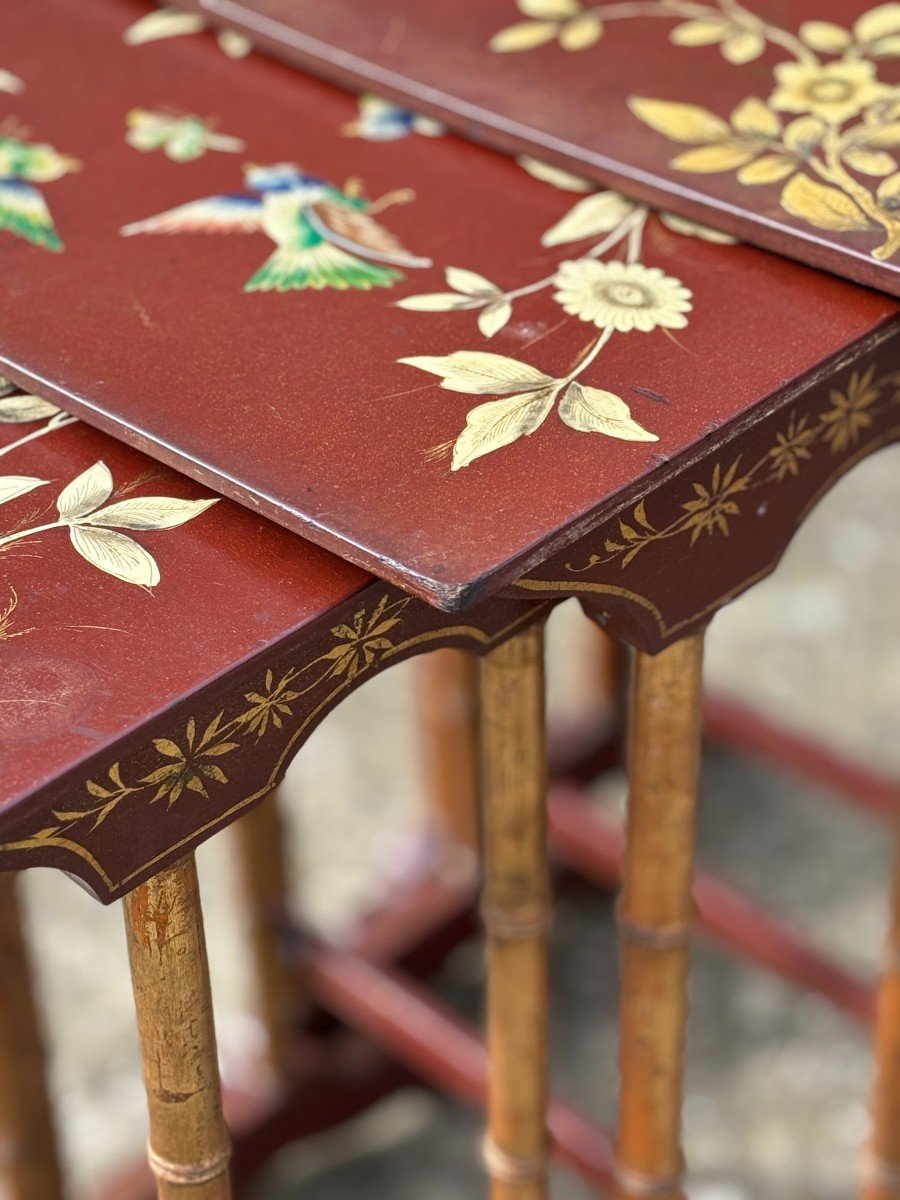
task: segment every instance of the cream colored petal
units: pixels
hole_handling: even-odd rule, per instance
[[[884,150],[871,149],[866,146],[859,145],[847,147],[842,156],[844,162],[854,170],[872,176],[888,176],[897,170],[897,163],[893,156]]]
[[[118,502],[93,512],[82,520],[81,524],[100,525],[109,527],[142,530],[158,530],[175,528],[193,519],[217,502],[216,498],[193,501],[178,498],[156,497],[139,497]]]
[[[671,230],[682,235],[695,237],[716,244],[738,244],[738,239],[733,236],[714,229],[694,221],[669,212],[657,213],[661,222]]]
[[[70,529],[71,542],[76,551],[88,562],[102,571],[118,579],[138,586],[152,587],[159,583],[159,570],[153,557],[134,540],[112,530],[72,525]]]
[[[563,218],[542,235],[541,244],[546,248],[591,237],[614,230],[634,211],[635,203],[615,191],[605,191],[591,194],[576,203]]]
[[[797,161],[784,155],[770,154],[760,158],[743,166],[737,173],[737,178],[740,183],[747,185],[759,185],[768,184],[780,181],[793,173],[799,168]]]
[[[57,506],[61,519],[72,520],[86,515],[104,503],[113,491],[113,480],[108,468],[101,460],[79,475],[62,490],[57,499]]]
[[[796,174],[785,186],[781,194],[781,203],[787,212],[804,220],[818,228],[839,232],[863,231],[871,227],[869,220],[859,207],[843,192],[810,179],[802,174]]]
[[[695,105],[638,97],[629,97],[628,105],[633,114],[659,132],[677,141],[688,143],[706,143],[727,136],[730,131],[726,122],[710,111]]]
[[[628,405],[614,393],[582,385],[576,381],[570,384],[559,406],[559,416],[570,428],[585,432],[597,432],[617,439],[633,441],[658,441],[658,436],[645,429],[632,419]]]
[[[712,145],[699,147],[686,151],[671,160],[670,166],[674,169],[700,173],[712,173],[730,170],[740,166],[759,154],[759,146],[739,139],[726,139]]]
[[[55,405],[37,396],[22,394],[15,394],[0,398],[0,423],[21,423],[34,422],[48,419],[58,414],[61,410]]]
[[[487,305],[479,314],[477,322],[480,331],[486,337],[492,337],[507,324],[512,315],[512,306],[509,301],[501,300],[497,302]]]
[[[743,65],[755,60],[762,55],[766,44],[765,39],[760,35],[750,31],[742,31],[724,39],[721,45],[721,53],[726,60],[735,65]]]
[[[733,128],[742,134],[758,135],[769,138],[777,138],[781,131],[781,121],[777,114],[762,100],[756,97],[747,97],[731,113],[731,123]]]
[[[578,16],[582,11],[580,0],[518,0],[518,7],[523,15],[531,18],[545,20],[563,20]]]
[[[603,33],[603,24],[599,15],[594,12],[588,12],[578,17],[566,22],[559,33],[559,41],[562,48],[568,51],[579,51],[587,49],[596,44],[600,39]]]
[[[47,481],[35,477],[17,476],[0,476],[0,505],[7,503],[41,486],[46,485]]]
[[[534,367],[505,356],[484,352],[462,350],[446,356],[416,356],[399,359],[400,362],[441,377],[444,389],[470,394],[506,394],[526,390],[534,390],[542,385],[552,384],[554,380]]]
[[[466,427],[457,439],[454,448],[451,469],[456,471],[485,455],[510,444],[521,437],[532,434],[543,422],[553,406],[558,389],[554,387],[489,402],[469,411]]]
[[[879,5],[873,8],[859,18],[855,23],[853,29],[856,40],[863,43],[871,42],[900,33],[900,3],[893,2]]]
[[[448,267],[445,273],[446,283],[457,292],[475,296],[493,293],[498,294],[502,290],[489,280],[474,271],[455,267]]]
[[[585,193],[593,190],[593,185],[586,180],[565,170],[542,162],[530,156],[523,155],[516,158],[516,163],[534,177],[550,184],[562,190]]]
[[[849,31],[838,25],[831,22],[818,20],[810,20],[802,23],[799,30],[799,36],[804,43],[817,53],[826,54],[840,54],[852,44],[852,37]]]
[[[206,22],[200,15],[173,8],[163,8],[146,15],[128,27],[123,35],[123,40],[126,44],[134,46],[161,39],[196,33],[206,28]]]
[[[697,19],[687,21],[675,27],[670,34],[670,41],[675,45],[693,47],[719,43],[728,32],[732,25],[727,20],[705,19]]]
[[[490,39],[489,46],[492,51],[502,53],[525,51],[545,44],[556,37],[559,27],[555,21],[526,21],[520,22],[501,30]]]

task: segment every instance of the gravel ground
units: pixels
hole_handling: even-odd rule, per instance
[[[834,1200],[852,1193],[855,1152],[866,1128],[865,1098],[870,1072],[867,1039],[852,1020],[700,942],[692,982],[685,1126],[694,1200],[748,1200],[773,1194],[798,1200]],[[894,534],[900,498],[899,446],[875,457],[841,483],[811,516],[776,575],[718,618],[709,638],[708,678],[797,727],[809,729],[874,765],[900,772],[897,714],[900,709],[900,544]],[[709,753],[704,764],[699,859],[780,912],[852,968],[874,972],[885,918],[888,840],[875,824],[822,791],[724,754]],[[299,902],[318,927],[335,933],[382,893],[418,846],[423,820],[414,739],[411,670],[407,663],[361,689],[322,726],[293,767],[286,789]],[[26,879],[28,917],[49,1024],[53,1072],[71,1178],[75,1186],[90,1186],[144,1143],[145,1123],[120,913],[102,908],[56,872],[32,871]],[[419,1195],[437,1200],[482,1192],[475,1150],[479,1120],[421,1091],[395,1097],[345,1130],[283,1153],[252,1200],[355,1200],[364,1187],[370,1200]],[[606,1122],[614,1116],[616,963],[608,900],[585,891],[565,896],[554,929],[554,1087]],[[236,1076],[255,1038],[227,835],[204,847],[199,855],[224,1072]],[[584,684],[575,671],[588,627],[569,604],[552,619],[552,706],[576,705]],[[466,945],[449,960],[438,983],[443,995],[472,1018],[479,1012],[482,958],[478,945]],[[556,1200],[580,1200],[589,1194],[575,1179],[559,1175]],[[596,802],[619,807],[622,782],[611,780]]]

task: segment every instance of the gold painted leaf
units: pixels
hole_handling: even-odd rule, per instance
[[[592,191],[593,185],[586,180],[565,170],[542,162],[530,156],[523,155],[516,157],[516,163],[534,177],[562,190],[585,193]]]
[[[544,21],[531,20],[517,23],[500,31],[490,39],[489,46],[494,52],[505,53],[529,50],[545,44],[556,37],[558,26],[555,21]]]
[[[900,35],[896,35],[880,40],[869,47],[869,54],[873,57],[893,57],[900,56]]]
[[[118,502],[93,512],[82,520],[86,524],[140,530],[158,530],[175,528],[193,519],[212,505],[217,503],[217,499],[191,501],[182,499],[161,497],[142,497]]]
[[[852,37],[849,31],[834,23],[820,20],[810,20],[802,23],[799,30],[799,36],[804,43],[817,53],[826,54],[840,54],[852,44]]]
[[[883,180],[876,193],[879,204],[890,211],[900,208],[900,171]]]
[[[853,32],[857,42],[868,43],[893,35],[900,34],[900,3],[892,2],[879,5],[862,15],[854,24]]]
[[[508,357],[487,352],[462,350],[446,356],[415,356],[398,359],[400,362],[441,377],[443,388],[467,394],[507,394],[540,388],[554,383],[553,378],[531,366]]]
[[[800,218],[821,229],[839,232],[864,231],[872,226],[860,208],[842,191],[810,179],[802,174],[797,174],[785,184],[781,194],[781,206],[790,214]]]
[[[118,579],[138,586],[152,587],[159,583],[159,570],[153,557],[138,543],[124,535],[108,529],[71,525],[70,530],[72,545],[85,560],[102,571]]]
[[[507,324],[512,314],[512,306],[510,302],[504,299],[487,305],[479,314],[477,322],[480,331],[486,337],[492,337]]]
[[[251,40],[244,34],[232,29],[222,29],[216,35],[217,42],[220,48],[228,57],[237,60],[247,56],[251,51],[253,47]]]
[[[477,273],[463,268],[449,267],[445,273],[446,283],[457,292],[473,296],[482,296],[486,294],[500,294],[500,290],[494,283]]]
[[[570,384],[559,406],[559,417],[572,429],[587,432],[597,432],[617,439],[635,441],[658,441],[658,436],[645,429],[632,419],[628,405],[619,397],[611,392],[582,385],[576,381]]]
[[[668,164],[675,169],[700,173],[711,173],[733,169],[742,165],[757,155],[760,149],[758,144],[733,137],[710,145],[693,148],[678,155]]]
[[[9,502],[41,486],[46,485],[47,481],[33,477],[17,476],[0,476],[0,505]]]
[[[766,138],[777,138],[781,131],[781,121],[777,114],[761,99],[754,97],[747,97],[731,113],[731,125],[738,133],[760,136]]]
[[[113,479],[104,462],[98,461],[66,486],[57,498],[57,506],[61,519],[72,520],[85,516],[107,500],[113,491]]]
[[[884,150],[872,149],[864,145],[851,145],[845,149],[842,156],[845,163],[853,169],[862,173],[874,176],[887,176],[897,170],[897,163],[892,155]]]
[[[408,296],[395,302],[395,306],[410,311],[433,312],[465,310],[471,306],[471,298],[455,292],[448,293],[431,293]]]
[[[542,20],[563,20],[578,16],[582,11],[580,0],[518,0],[518,7],[524,16]]]
[[[174,8],[163,8],[146,15],[130,26],[123,35],[123,41],[128,45],[134,46],[161,39],[196,33],[206,28],[206,23],[201,16]]]
[[[695,237],[702,240],[717,244],[737,244],[738,238],[676,214],[661,211],[658,215],[661,222],[671,230],[682,235]]]
[[[615,191],[605,191],[592,194],[577,202],[563,218],[542,235],[541,244],[545,247],[552,247],[557,245],[587,238],[613,230],[634,211],[635,203]]]
[[[818,147],[824,135],[825,127],[822,121],[812,116],[801,116],[790,122],[784,132],[784,143],[788,149],[805,157],[811,155]]]
[[[632,113],[657,131],[677,141],[688,143],[704,143],[727,137],[731,130],[726,122],[710,111],[696,105],[639,97],[630,97],[627,102]]]
[[[744,65],[760,57],[765,48],[766,42],[762,35],[749,31],[741,31],[726,38],[721,45],[721,53],[726,60],[734,65]]]
[[[58,414],[60,410],[57,406],[37,396],[21,394],[16,394],[0,398],[0,422],[7,423],[25,423],[48,419]]]
[[[740,183],[747,185],[759,185],[777,182],[794,173],[798,168],[798,163],[789,157],[776,154],[768,154],[742,167],[737,174],[737,178]]]
[[[885,125],[877,126],[869,126],[865,128],[863,139],[866,146],[877,148],[887,148],[900,145],[900,122],[894,121]]]
[[[599,15],[595,12],[587,12],[567,22],[559,33],[559,41],[562,48],[568,51],[580,51],[591,47],[599,41],[603,32],[603,24]]]
[[[697,19],[687,21],[675,27],[670,34],[670,41],[676,45],[692,47],[714,44],[720,42],[731,27],[729,22],[725,20],[707,19]]]
[[[481,405],[468,412],[466,427],[455,443],[451,468],[454,472],[470,464],[478,458],[508,445],[523,436],[532,434],[542,423],[552,408],[558,389],[551,387],[519,395],[515,395]]]

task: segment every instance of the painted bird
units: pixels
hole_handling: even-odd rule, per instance
[[[60,153],[47,143],[32,143],[19,136],[0,136],[0,229],[6,230],[34,244],[53,251],[61,251],[63,247],[42,192],[32,184],[55,181],[70,172],[80,170],[82,165],[77,159]]]
[[[266,166],[249,165],[244,168],[244,183],[253,195],[245,193],[214,196],[191,202],[153,217],[124,226],[120,232],[125,236],[146,233],[204,232],[208,233],[263,232],[276,244],[276,250],[244,286],[244,291],[284,291],[310,288],[363,289],[391,286],[404,277],[400,268],[429,267],[432,261],[409,254],[395,237],[373,219],[372,213],[412,198],[409,192],[392,193],[373,204],[358,193],[358,186],[352,180],[343,190],[289,163]]]

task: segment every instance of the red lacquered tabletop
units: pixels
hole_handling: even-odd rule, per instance
[[[235,62],[208,33],[148,40],[145,6],[118,0],[38,0],[0,13],[9,116],[1,143],[0,356],[12,377],[217,490],[444,608],[456,608],[504,585],[608,516],[627,489],[658,481],[703,449],[707,438],[876,342],[897,319],[897,302],[668,218],[663,222],[614,193],[586,194],[577,179],[537,179],[516,163],[417,122],[403,121],[257,55]]]
[[[353,87],[374,88],[505,150],[528,151],[686,215],[707,221],[759,245],[893,293],[900,291],[900,177],[896,153],[900,140],[897,57],[900,53],[900,4],[845,0],[747,0],[600,0],[460,0],[452,5],[389,0],[179,0],[241,29],[280,55]]]

